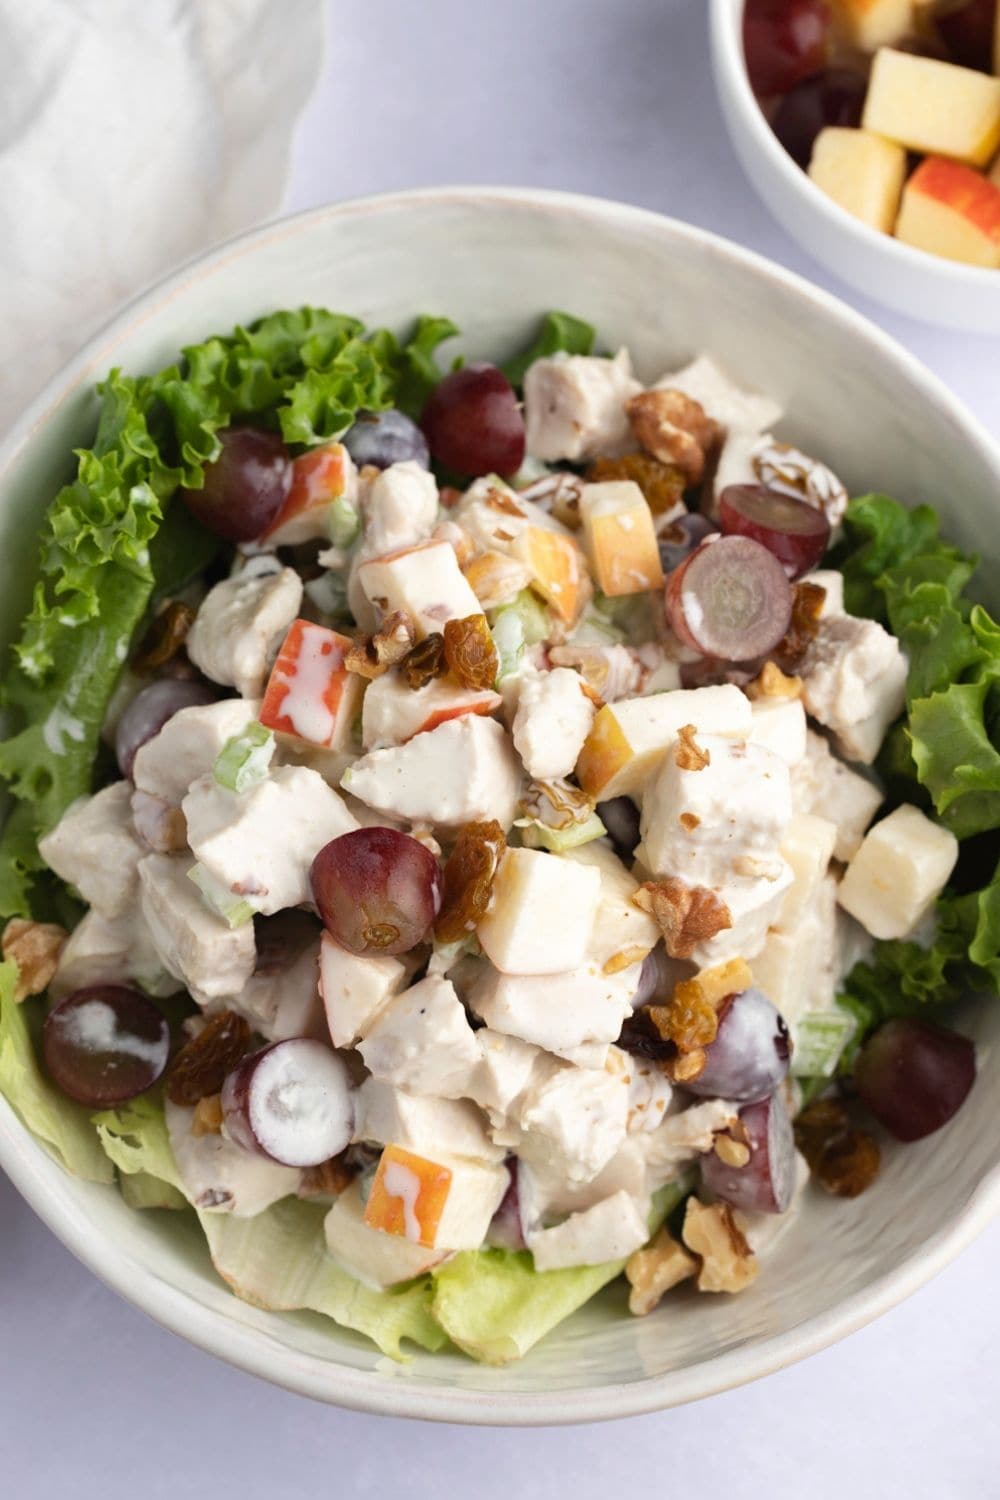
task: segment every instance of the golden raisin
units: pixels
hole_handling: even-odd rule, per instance
[[[133,659],[131,665],[134,671],[143,675],[151,674],[171,661],[182,651],[187,636],[195,617],[195,610],[189,605],[181,601],[173,601],[151,622]]]
[[[852,1127],[846,1109],[839,1101],[818,1099],[802,1111],[795,1122],[796,1145],[806,1159],[817,1181],[835,1197],[853,1198],[865,1191],[878,1174],[880,1163],[880,1149],[874,1138],[866,1132]]]
[[[673,1041],[681,1052],[695,1052],[711,1044],[716,1038],[718,1027],[718,1013],[716,1007],[705,995],[696,982],[686,981],[677,985],[671,998],[665,1006],[650,1006],[650,1017],[664,1039]]]
[[[646,453],[631,453],[618,458],[601,457],[594,460],[587,472],[587,477],[592,483],[619,480],[633,480],[641,489],[653,515],[667,514],[683,501],[685,478],[683,472],[676,465],[666,464]]]
[[[299,1198],[328,1198],[337,1197],[351,1185],[357,1174],[347,1162],[345,1152],[318,1165],[304,1170],[301,1177],[298,1192]]]
[[[506,847],[505,833],[499,823],[492,820],[467,824],[460,831],[452,851],[444,866],[442,904],[435,926],[435,938],[442,943],[459,942],[473,930],[488,908],[494,877]]]
[[[475,691],[484,691],[493,687],[499,668],[499,658],[485,617],[482,613],[446,622],[444,628],[444,653],[448,668],[466,688]]]
[[[421,689],[434,679],[444,676],[448,669],[445,657],[444,635],[435,631],[411,649],[401,662],[400,669],[409,688],[415,691]]]
[[[827,592],[822,586],[807,582],[800,582],[794,585],[791,621],[785,636],[775,649],[774,656],[776,663],[785,674],[793,674],[817,632],[821,613]]]
[[[223,1011],[209,1018],[201,1031],[178,1052],[167,1075],[166,1092],[171,1102],[184,1106],[194,1106],[207,1096],[218,1094],[227,1075],[246,1053],[250,1044],[250,1027],[244,1018],[230,1011]]]

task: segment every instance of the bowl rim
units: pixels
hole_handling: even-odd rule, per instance
[[[826,195],[792,159],[772,131],[751,88],[742,45],[742,17],[746,0],[710,0],[710,23],[719,87],[724,80],[754,150],[771,162],[789,188],[833,228],[853,238],[868,253],[879,253],[911,272],[937,276],[969,291],[995,295],[1000,289],[1000,275],[992,268],[971,266],[920,250],[863,223]]]
[[[914,1292],[964,1250],[1000,1210],[1000,1158],[975,1188],[962,1212],[887,1274],[837,1305],[788,1331],[637,1382],[588,1385],[571,1391],[534,1393],[416,1384],[386,1373],[386,1361],[373,1371],[358,1370],[294,1350],[167,1285],[130,1254],[110,1245],[62,1200],[63,1169],[53,1162],[52,1172],[37,1172],[39,1146],[5,1100],[0,1099],[0,1163],[17,1189],[57,1238],[105,1284],[171,1332],[234,1366],[297,1393],[346,1408],[378,1414],[490,1426],[537,1426],[616,1419],[685,1404],[755,1380],[822,1350],[875,1319]],[[902,345],[841,300],[773,262],[715,234],[655,212],[603,198],[536,188],[451,186],[384,193],[313,208],[243,232],[180,266],[128,301],[47,384],[0,443],[0,504],[8,469],[54,409],[98,372],[105,374],[116,344],[152,315],[225,264],[253,253],[259,246],[309,233],[320,223],[420,205],[474,207],[490,202],[597,219],[629,230],[668,235],[749,269],[839,321],[876,355],[949,416],[959,435],[974,446],[1000,479],[1000,447],[951,391]]]

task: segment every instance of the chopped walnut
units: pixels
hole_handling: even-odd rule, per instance
[[[375,679],[402,661],[413,650],[416,634],[413,624],[406,612],[396,611],[387,616],[380,627],[370,636],[358,636],[345,654],[345,666],[348,670],[368,679]]]
[[[55,973],[60,952],[68,937],[67,931],[59,925],[12,917],[7,923],[2,934],[2,958],[16,964],[18,972],[13,999],[18,1002],[44,991]]]
[[[205,1095],[195,1104],[191,1125],[191,1132],[194,1137],[199,1138],[204,1136],[221,1134],[223,1119],[223,1112],[220,1094]]]
[[[531,582],[531,572],[524,563],[496,551],[489,550],[471,559],[462,568],[463,574],[484,610],[496,608],[513,601]]]
[[[707,1056],[704,1048],[696,1048],[689,1051],[685,1051],[666,1064],[668,1076],[671,1081],[682,1085],[695,1080],[702,1074],[707,1063]]]
[[[626,1264],[625,1275],[630,1284],[629,1311],[636,1316],[646,1316],[657,1307],[664,1294],[680,1283],[697,1275],[700,1263],[665,1228],[661,1228],[649,1245],[633,1253]]]
[[[634,946],[622,950],[606,960],[602,968],[602,974],[609,976],[619,972],[644,959],[649,951],[645,946]]]
[[[742,1168],[749,1162],[751,1154],[749,1146],[744,1142],[735,1140],[728,1132],[720,1132],[714,1139],[713,1148],[715,1153],[724,1164],[736,1168]]]
[[[699,1291],[736,1293],[750,1284],[757,1276],[759,1265],[747,1241],[735,1222],[730,1205],[723,1203],[705,1205],[692,1196],[688,1200],[682,1233],[685,1245],[702,1259],[696,1283]]]
[[[698,771],[710,765],[710,753],[698,745],[695,739],[696,728],[692,723],[679,728],[677,741],[674,748],[674,760],[678,769],[685,771]]]
[[[354,1180],[356,1174],[345,1162],[342,1154],[317,1166],[305,1169],[302,1173],[296,1195],[301,1198],[327,1197],[337,1197],[349,1187]]]
[[[757,677],[746,686],[746,695],[753,701],[765,699],[793,700],[801,697],[803,684],[800,677],[786,675],[775,662],[769,660],[765,663]]]
[[[711,889],[691,886],[676,878],[672,877],[662,881],[643,883],[631,898],[636,906],[652,915],[662,930],[668,955],[674,958],[689,959],[698,944],[708,941],[718,933],[733,926],[730,910]]]
[[[636,438],[644,449],[662,462],[676,466],[683,474],[689,485],[699,484],[704,475],[707,457],[720,441],[722,430],[714,420],[709,418],[699,403],[678,390],[663,388],[641,392],[626,403],[625,410]]]

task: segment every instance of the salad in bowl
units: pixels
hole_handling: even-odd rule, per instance
[[[668,1293],[734,1295],[754,1282],[809,1191],[856,1197],[877,1178],[886,1135],[911,1142],[947,1125],[975,1084],[975,1049],[941,1010],[969,987],[990,993],[1000,982],[998,626],[965,592],[976,563],[940,537],[934,512],[878,494],[851,499],[827,459],[793,447],[778,403],[703,354],[642,385],[625,349],[605,352],[581,318],[548,313],[532,346],[503,366],[442,362],[450,321],[421,316],[405,340],[344,315],[302,308],[208,340],[156,376],[108,376],[95,439],[42,523],[41,578],[3,685],[9,728],[0,767],[12,795],[0,860],[0,1093],[68,1171],[118,1185],[135,1209],[195,1213],[220,1276],[258,1307],[320,1311],[397,1357],[405,1341],[498,1364],[518,1358],[610,1281],[625,1276],[631,1314],[650,1315]]]

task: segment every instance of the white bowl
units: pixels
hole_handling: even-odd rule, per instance
[[[40,511],[69,470],[71,449],[88,441],[96,409],[91,385],[112,365],[148,372],[174,359],[180,346],[277,308],[311,302],[399,326],[419,310],[447,312],[463,327],[468,355],[495,358],[522,342],[541,310],[559,306],[594,320],[607,346],[627,342],[647,379],[703,350],[788,405],[787,431],[840,469],[852,490],[874,488],[944,506],[949,533],[968,546],[995,532],[1000,453],[949,393],[908,354],[846,307],[788,273],[705,233],[634,208],[553,193],[455,189],[391,196],[332,207],[246,235],[172,276],[127,308],[41,396],[0,449],[0,548],[7,584],[0,602],[0,633],[9,640],[29,593]],[[966,1017],[981,1046],[981,1077],[968,1103],[948,1129],[915,1146],[891,1151],[878,1183],[860,1203],[814,1196],[751,1290],[735,1299],[682,1295],[645,1320],[627,1317],[620,1289],[613,1289],[558,1330],[519,1366],[487,1370],[456,1354],[424,1355],[396,1368],[357,1338],[314,1316],[266,1314],[236,1300],[213,1274],[199,1231],[179,1216],[129,1211],[115,1190],[70,1179],[41,1149],[0,1100],[0,1165],[62,1241],[112,1287],[171,1329],[211,1352],[297,1392],[369,1411],[479,1423],[547,1423],[626,1416],[699,1398],[775,1370],[840,1338],[907,1296],[969,1242],[1000,1202],[1000,1145],[992,1107],[1000,1081],[1000,1006]]]
[[[985,334],[1000,334],[1000,271],[968,266],[924,253],[858,221],[818,189],[783,148],[764,117],[753,93],[745,64],[742,39],[743,0],[709,0],[713,68],[720,105],[736,154],[762,199],[787,230],[817,260],[857,290],[899,312],[947,328]]]

